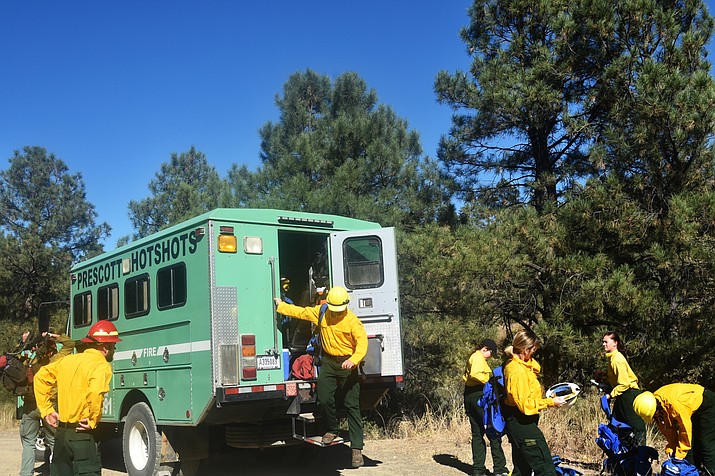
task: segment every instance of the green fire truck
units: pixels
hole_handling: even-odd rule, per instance
[[[264,209],[217,209],[78,264],[71,271],[70,334],[76,338],[84,336],[90,325],[105,318],[114,322],[122,336],[113,363],[114,375],[104,402],[101,429],[121,434],[126,467],[129,475],[148,475],[185,470],[208,456],[211,444],[258,448],[309,441],[319,429],[313,418],[315,407],[315,378],[296,378],[290,370],[295,360],[306,353],[312,332],[309,323],[286,319],[275,312],[273,297],[289,297],[296,305],[315,305],[322,289],[341,284],[350,292],[349,308],[362,320],[369,337],[368,355],[362,365],[361,408],[373,408],[389,389],[403,386],[403,363],[394,230],[371,222],[337,216]],[[281,281],[290,281],[290,296],[284,296]]]

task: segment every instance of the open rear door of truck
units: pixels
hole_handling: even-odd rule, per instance
[[[368,375],[385,376],[403,376],[402,348],[396,252],[394,227],[378,229],[331,233],[331,248],[332,284],[344,286],[348,290],[350,297],[349,307],[362,321],[371,340],[369,353],[365,365]]]

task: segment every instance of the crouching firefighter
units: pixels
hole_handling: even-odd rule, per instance
[[[113,360],[116,343],[121,341],[116,328],[110,321],[103,320],[96,323],[90,328],[86,337],[80,340],[88,345],[82,353],[69,355],[62,359],[43,366],[34,378],[34,390],[38,408],[48,425],[56,429],[54,453],[50,468],[52,476],[92,475],[101,476],[101,459],[93,432],[101,418],[104,396],[109,390],[109,385],[112,375],[112,368],[109,362]],[[55,385],[57,390],[57,409],[52,406],[52,390]]]
[[[700,470],[700,474],[715,474],[715,393],[699,385],[682,383],[673,383],[662,387],[654,392],[644,392],[638,395],[633,402],[633,410],[648,423],[655,421],[657,428],[666,437],[667,445],[665,451],[670,457],[663,465],[663,474],[670,475],[671,473],[684,474],[682,468],[692,464]]]
[[[322,348],[321,368],[317,382],[317,394],[318,404],[324,421],[326,432],[322,438],[322,444],[330,444],[338,435],[339,427],[336,412],[336,400],[342,399],[348,415],[349,436],[352,450],[352,467],[357,468],[364,464],[362,452],[364,438],[360,408],[360,378],[357,367],[366,355],[368,343],[367,335],[362,323],[353,312],[347,309],[349,298],[347,290],[340,286],[335,286],[327,294],[327,308],[321,320],[321,306],[301,307],[285,303],[279,298],[275,298],[278,313],[293,318],[309,321],[317,326]]]

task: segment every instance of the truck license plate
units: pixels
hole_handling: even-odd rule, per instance
[[[268,355],[261,356],[257,356],[257,370],[263,370],[276,369],[280,368],[280,361],[278,356]]]

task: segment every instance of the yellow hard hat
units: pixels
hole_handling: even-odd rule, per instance
[[[345,310],[350,300],[347,290],[341,286],[335,286],[329,290],[327,297],[327,301],[328,307],[331,311],[336,312],[341,312]]]
[[[647,423],[651,422],[657,409],[657,401],[652,392],[644,391],[635,398],[633,402],[633,408],[636,414],[637,414]]]

